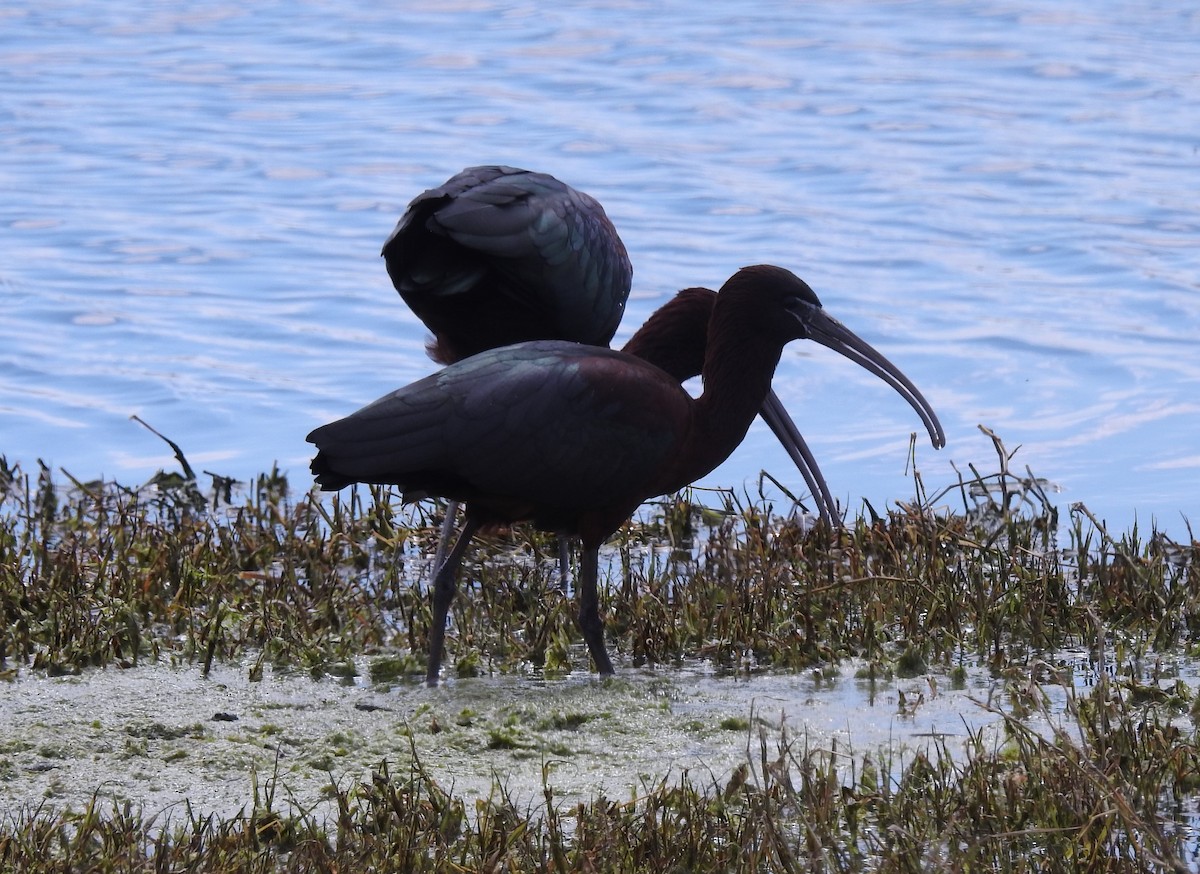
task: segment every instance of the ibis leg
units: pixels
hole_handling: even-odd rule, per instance
[[[478,523],[468,518],[453,548],[439,567],[432,583],[432,621],[430,632],[426,684],[432,688],[438,685],[440,668],[444,653],[444,639],[449,609],[456,592],[456,582],[457,572],[466,549],[478,527]]]
[[[433,564],[433,568],[441,568],[445,560],[455,526],[460,505],[458,501],[450,500],[447,504],[444,519],[440,531],[438,545]]]
[[[604,644],[604,627],[599,612],[598,585],[598,547],[592,547],[585,544],[581,556],[578,591],[579,607],[577,622],[597,670],[601,675],[612,675],[614,670]]]

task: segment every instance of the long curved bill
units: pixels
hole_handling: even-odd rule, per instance
[[[928,430],[934,448],[942,448],[945,444],[944,431],[930,404],[906,376],[884,356],[822,309],[814,307],[805,315],[809,338],[841,354],[883,380],[907,400],[917,413]]]
[[[775,392],[771,390],[764,402],[760,414],[801,472],[817,506],[820,518],[833,527],[841,527],[841,517],[837,506],[816,461],[803,438]]]

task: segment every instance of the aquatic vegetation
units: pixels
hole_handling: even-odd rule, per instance
[[[1186,870],[1197,863],[1200,754],[1194,721],[1200,700],[1172,665],[1200,651],[1200,542],[1174,542],[1158,532],[1112,535],[1082,507],[1072,507],[1065,526],[1036,477],[1009,469],[1010,457],[997,439],[998,472],[970,475],[931,498],[915,476],[917,498],[834,531],[780,513],[763,497],[679,494],[623,530],[608,555],[605,611],[617,664],[709,662],[725,672],[808,671],[817,683],[848,657],[862,661],[865,681],[926,674],[962,685],[968,665],[987,665],[1004,690],[987,703],[1004,726],[1003,738],[972,732],[963,752],[842,749],[810,745],[805,735],[768,735],[754,717],[715,719],[707,731],[745,734],[750,755],[733,773],[648,777],[627,796],[558,804],[552,758],[567,756],[606,720],[570,706],[490,719],[461,706],[444,718],[416,715],[438,739],[471,730],[495,751],[544,759],[542,805],[514,799],[498,775],[489,797],[470,802],[444,787],[413,749],[408,761],[382,761],[366,781],[329,780],[332,818],[281,802],[284,778],[260,776],[240,815],[225,818],[197,809],[150,812],[98,795],[82,810],[35,802],[0,813],[0,866],[8,870],[458,870],[603,871]],[[163,476],[136,488],[24,472],[0,459],[0,679],[147,663],[246,664],[252,681],[269,668],[385,686],[419,683],[430,619],[423,582],[439,519],[436,506],[406,507],[387,489],[353,489],[343,498],[293,494],[277,470],[244,486],[222,479],[202,491],[194,478]],[[455,604],[447,647],[460,675],[555,674],[587,666],[549,540],[518,528],[470,557],[475,582]],[[211,729],[162,721],[126,729],[127,746],[195,739]],[[311,766],[330,767],[362,739],[335,731]],[[1049,712],[1046,688],[1060,688],[1066,711]],[[921,701],[901,695],[897,716],[919,711]],[[1082,667],[1053,656],[1065,648],[1084,653]],[[0,781],[13,766],[14,749],[0,751]],[[570,733],[547,748],[539,738],[545,732]]]
[[[819,667],[850,656],[868,658],[882,670],[920,673],[926,665],[950,667],[966,653],[984,655],[1001,665],[1014,654],[1089,643],[1101,627],[1135,655],[1200,643],[1200,595],[1195,544],[1175,544],[1159,534],[1110,536],[1079,507],[1071,511],[1067,545],[1060,549],[1057,514],[1034,479],[1003,472],[958,483],[963,511],[929,510],[929,502],[905,504],[837,531],[778,516],[771,504],[723,493],[720,512],[694,506],[686,493],[665,501],[666,513],[625,527],[608,557],[605,609],[615,651],[636,665],[703,657],[731,671]],[[351,490],[346,498],[291,497],[278,470],[259,478],[226,502],[224,486],[202,495],[194,480],[161,477],[137,489],[109,483],[57,483],[47,468],[32,478],[8,467],[0,508],[0,670],[70,672],[105,664],[136,665],[140,660],[229,661],[254,653],[259,663],[336,674],[356,655],[375,654],[375,676],[411,676],[425,649],[430,618],[423,581],[437,515],[424,505],[402,509],[397,495],[380,488]],[[516,528],[501,560],[476,561],[474,581],[454,606],[448,646],[460,676],[538,669],[557,673],[582,664],[570,605],[553,572],[554,543]],[[653,536],[694,516],[693,548],[655,549]],[[1037,503],[1014,511],[1015,498]]]

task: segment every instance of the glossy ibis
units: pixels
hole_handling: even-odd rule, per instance
[[[599,202],[551,176],[505,166],[481,166],[466,169],[413,199],[381,251],[390,277],[401,297],[433,334],[429,354],[444,365],[489,349],[535,339],[560,339],[601,346],[608,345],[618,327],[631,286],[632,268],[624,245]]]
[[[631,287],[632,267],[622,240],[598,201],[549,175],[506,166],[490,165],[467,168],[413,199],[381,250],[395,290],[433,334],[427,350],[433,360],[446,365],[485,350],[528,340],[559,339],[607,347],[619,325]],[[433,566],[443,563],[458,511],[457,501],[448,505]],[[560,562],[565,579],[567,568],[567,543],[560,539]]]
[[[314,430],[307,438],[319,447],[311,468],[323,490],[334,490],[355,482],[397,485],[410,500],[434,494],[467,503],[463,532],[435,576],[427,683],[436,686],[443,652],[446,619],[455,590],[457,570],[470,539],[482,527],[527,520],[546,531],[580,536],[582,543],[578,623],[598,672],[611,675],[613,668],[604,643],[598,596],[598,550],[644,500],[680,489],[714,469],[737,447],[766,399],[782,349],[790,340],[810,338],[856,361],[891,384],[918,412],[937,447],[945,444],[942,428],[925,398],[895,366],[825,312],[810,286],[782,267],[744,267],[725,283],[713,304],[703,363],[704,392],[693,400],[675,376],[628,353],[558,341],[534,341],[491,350],[463,360],[380,399],[345,418]]]
[[[609,343],[629,291],[632,272],[624,246],[598,202],[549,176],[509,167],[471,167],[413,200],[383,249],[389,273],[399,293],[433,333],[429,355],[444,364],[491,347],[528,339],[569,339],[595,346]],[[666,370],[680,382],[701,373],[715,291],[688,288],[647,322],[626,347],[626,351]],[[823,518],[835,523],[838,511],[817,464],[773,392],[764,404],[763,415],[804,475]],[[444,566],[459,502],[450,499],[433,565],[437,570]],[[567,540],[559,537],[560,563],[566,580]]]
[[[561,339],[599,346],[608,345],[620,321],[631,286],[632,268],[624,244],[598,201],[547,174],[491,164],[467,168],[413,199],[381,250],[390,278],[403,299],[433,334],[428,350],[432,359],[445,365],[484,350],[527,340]],[[701,373],[713,291],[688,288],[672,311],[675,333],[659,331],[652,317],[624,349],[652,363],[683,381]],[[761,413],[801,472],[823,519],[837,525],[839,512],[814,457],[773,391]],[[444,563],[459,505],[450,500],[433,562],[435,569]],[[560,563],[565,581],[568,563],[567,541],[559,538]],[[680,343],[680,323],[689,324],[688,343]]]

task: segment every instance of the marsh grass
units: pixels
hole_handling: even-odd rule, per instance
[[[1003,744],[972,734],[964,755],[935,750],[902,761],[899,753],[810,748],[803,736],[769,741],[747,722],[749,757],[731,777],[689,775],[564,809],[555,803],[552,769],[545,770],[543,806],[519,807],[498,779],[488,800],[470,804],[443,788],[419,762],[381,763],[371,781],[328,789],[338,814],[329,821],[279,803],[274,778],[260,780],[241,814],[224,820],[188,808],[152,813],[97,797],[81,812],[27,804],[0,819],[0,868],[20,871],[295,870],[666,871],[1187,870],[1196,865],[1200,769],[1190,688],[1158,660],[1165,652],[1195,655],[1200,644],[1200,544],[1131,531],[1114,537],[1080,505],[1063,526],[1042,482],[1010,468],[1011,456],[996,438],[996,472],[982,476],[973,466],[945,491],[929,497],[914,467],[915,499],[833,531],[782,515],[765,498],[723,493],[714,512],[681,493],[621,532],[610,555],[604,610],[612,648],[630,663],[673,664],[702,657],[727,672],[821,670],[852,656],[864,660],[868,677],[961,671],[964,661],[983,662],[1004,683]],[[206,493],[194,477],[161,475],[139,488],[24,471],[0,458],[0,675],[77,673],[104,664],[131,668],[147,660],[200,663],[250,659],[252,679],[264,666],[322,674],[354,673],[354,659],[368,654],[372,682],[416,682],[422,671],[430,614],[422,584],[439,514],[430,506],[401,507],[398,494],[375,488],[295,497],[277,470],[242,485],[217,476]],[[520,529],[486,541],[471,559],[473,581],[455,602],[447,648],[461,676],[537,670],[549,675],[585,666],[573,622],[573,606],[554,573],[554,542]],[[1097,677],[1084,695],[1067,666],[1044,655],[1070,647],[1089,652]],[[1069,718],[1051,718],[1041,687],[1062,684]]]

